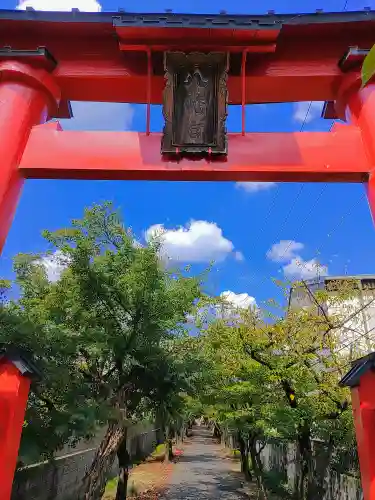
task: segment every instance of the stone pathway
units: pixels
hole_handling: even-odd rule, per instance
[[[221,499],[230,500],[241,500],[250,498],[241,490],[241,482],[237,476],[230,471],[231,462],[220,455],[221,446],[215,442],[211,435],[210,431],[203,427],[194,427],[193,436],[190,443],[185,447],[183,456],[179,457],[179,461],[174,467],[174,469],[167,493],[162,500],[217,500]]]

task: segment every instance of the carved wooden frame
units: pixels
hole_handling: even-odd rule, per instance
[[[165,79],[166,81],[163,96],[163,114],[165,121],[161,149],[161,154],[175,154],[196,155],[208,153],[222,155],[227,154],[227,135],[226,124],[228,101],[227,79],[228,77],[228,54],[219,52],[203,53],[195,52],[186,54],[182,52],[165,52],[164,57]],[[186,71],[186,67],[195,68],[209,68],[212,74],[214,96],[213,98],[215,107],[213,115],[212,126],[213,141],[208,144],[199,144],[184,143],[178,144],[175,139],[176,134],[174,129],[176,126],[175,120],[177,103],[175,99],[178,81],[179,72]]]

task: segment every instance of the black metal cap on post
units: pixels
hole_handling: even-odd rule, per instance
[[[363,49],[356,47],[349,47],[348,49],[340,59],[338,65],[341,71],[345,73],[352,70],[356,70],[360,69],[366,56],[368,55],[370,49]]]
[[[36,48],[35,50],[31,49],[15,49],[10,46],[4,46],[0,48],[0,61],[12,60],[10,61],[16,60],[23,63],[30,64],[34,67],[44,69],[48,71],[53,71],[57,67],[58,63],[52,54],[46,47],[42,46]]]
[[[19,370],[21,374],[30,378],[33,380],[39,380],[43,377],[41,372],[32,359],[31,354],[26,352],[22,349],[12,346],[10,346],[5,348],[0,351],[0,364],[5,361],[9,361]]]
[[[339,385],[343,387],[349,387],[351,388],[359,386],[360,380],[363,375],[369,371],[375,369],[375,352],[373,352],[361,358],[360,358],[352,363],[352,367],[346,375],[340,380]]]

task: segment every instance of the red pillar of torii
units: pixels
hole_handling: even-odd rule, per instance
[[[72,179],[238,181],[354,182],[366,184],[371,212],[375,217],[375,81],[361,89],[360,68],[366,52],[375,42],[375,11],[297,15],[276,15],[272,12],[265,16],[201,15],[106,13],[44,13],[0,10],[0,251],[3,246],[14,214],[24,180],[29,178]],[[199,160],[163,157],[160,153],[161,134],[150,134],[150,105],[161,103],[164,84],[163,56],[167,51],[200,52],[220,51],[228,54],[229,69],[228,80],[229,103],[242,105],[242,131],[228,135],[228,155],[219,158],[209,155]],[[330,132],[292,133],[245,133],[245,104],[326,100],[325,117],[340,118],[351,122],[347,125],[336,123]],[[0,373],[0,500],[9,500],[29,384],[8,364]],[[87,101],[145,103],[147,107],[146,133],[63,131],[57,121],[44,124],[49,118],[70,117],[69,100]],[[375,500],[375,490],[369,486],[375,479],[368,471],[375,471],[375,454],[362,453],[363,445],[359,450],[365,500]]]
[[[24,177],[19,168],[21,160],[33,126],[45,121],[49,113],[54,111],[59,100],[60,92],[52,76],[43,69],[36,69],[31,66],[14,61],[0,63],[0,196],[0,249],[4,245],[10,225],[12,221],[24,180]]]

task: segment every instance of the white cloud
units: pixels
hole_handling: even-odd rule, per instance
[[[18,4],[17,9],[24,10],[28,7],[41,11],[70,11],[74,8],[81,10],[79,11],[94,12],[100,12],[102,8],[99,2],[95,0],[23,0]]]
[[[256,307],[256,299],[246,293],[237,294],[231,291],[225,291],[220,294],[220,297],[224,299],[227,302],[233,307],[243,309],[247,309],[251,307]]]
[[[249,193],[254,193],[259,191],[266,190],[270,189],[276,186],[277,184],[273,182],[237,182],[236,185],[237,188],[242,189]]]
[[[197,320],[201,323],[209,323],[219,318],[239,321],[240,319],[239,309],[244,310],[257,309],[256,299],[246,293],[237,294],[231,291],[225,291],[220,294],[220,298],[224,300],[220,303],[202,307],[197,310],[195,315],[190,314],[186,316],[187,323],[193,323]]]
[[[303,122],[308,123],[315,119],[320,117],[324,103],[323,101],[312,101],[310,106],[310,100],[305,102],[298,102],[294,104],[293,119],[298,122],[303,123]]]
[[[245,260],[245,258],[242,252],[238,251],[235,251],[237,252],[234,252],[234,256],[237,261],[241,262]]]
[[[132,126],[134,114],[134,108],[131,104],[125,103],[82,102],[72,102],[72,107],[74,118],[63,120],[59,120],[64,130],[77,130],[100,131],[117,131],[130,130]]]
[[[293,259],[299,251],[305,247],[302,243],[292,240],[282,240],[277,243],[273,244],[271,248],[266,253],[267,258],[275,262],[284,262]]]
[[[328,267],[324,265],[320,264],[318,260],[314,258],[306,262],[302,257],[297,256],[292,259],[290,263],[282,267],[286,278],[293,280],[305,280],[328,275]]]
[[[214,309],[214,317],[229,320],[237,322],[241,320],[240,314],[240,310],[256,310],[257,308],[256,299],[248,294],[244,293],[237,294],[231,291],[225,291],[220,294],[220,298],[223,298],[223,303],[217,305]]]
[[[59,280],[62,272],[68,266],[69,262],[68,257],[58,250],[54,253],[50,255],[47,255],[41,258],[39,262],[44,266],[46,271],[48,280],[53,283]]]
[[[223,231],[217,224],[202,220],[198,221],[192,221],[185,227],[181,227],[177,229],[166,230],[163,225],[159,224],[151,226],[145,233],[146,242],[155,237],[160,238],[163,256],[169,260],[183,262],[199,262],[222,261],[234,250],[234,246],[232,242],[223,236]]]

